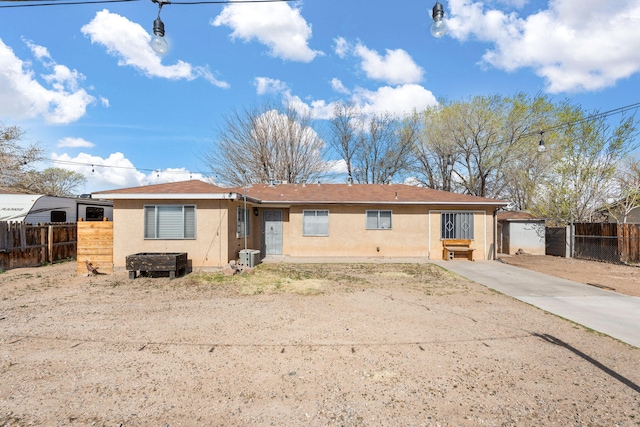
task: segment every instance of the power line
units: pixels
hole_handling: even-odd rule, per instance
[[[587,122],[598,119],[605,118],[612,115],[625,112],[632,109],[636,109],[640,108],[640,102],[617,108],[600,113],[595,113],[590,116],[580,119],[575,120],[571,122],[564,123],[536,132],[536,134],[549,132],[566,127]]]
[[[14,8],[29,7],[52,6],[82,5],[114,3],[131,2],[137,2],[142,0],[105,0],[83,1],[64,1],[64,0],[49,2],[44,2],[41,0],[0,0],[0,3],[21,3],[19,4],[0,5],[0,8]],[[296,0],[230,0],[226,1],[212,0],[201,0],[197,1],[188,1],[166,2],[163,4],[182,5],[218,4],[223,4],[262,3],[285,2],[291,2]]]
[[[546,128],[545,128],[520,135],[519,139],[525,139],[531,137],[537,136],[567,127],[599,119],[603,119],[613,115],[623,113],[627,111],[640,108],[640,102],[635,103],[603,112],[594,113],[592,115]],[[506,144],[512,142],[512,139],[506,138],[491,143],[494,145]]]

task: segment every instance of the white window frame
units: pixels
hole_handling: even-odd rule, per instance
[[[162,204],[164,205],[144,205],[143,210],[143,221],[144,225],[143,230],[145,240],[196,240],[196,234],[197,225],[196,216],[196,205]],[[162,220],[176,221],[173,225],[174,230],[167,229],[168,225],[163,229]],[[171,210],[175,211],[172,214]],[[179,213],[176,211],[180,209]]]
[[[250,209],[238,206],[237,209],[236,233],[236,237],[239,238],[250,236],[251,230],[251,224]]]
[[[366,216],[365,220],[367,225],[365,225],[367,230],[392,230],[392,217],[393,215],[392,210],[366,210]],[[388,213],[389,215],[388,220],[389,224],[388,228],[383,226],[381,220],[381,213]],[[371,212],[372,213],[376,213],[376,222],[375,226],[371,226],[369,222]]]
[[[317,209],[318,210],[311,209],[313,210],[303,210],[302,227],[302,232],[303,236],[314,237],[328,237],[330,228],[329,219],[329,210]],[[318,224],[317,219],[320,212],[325,213],[326,211],[326,233],[323,232],[323,230],[318,230],[320,224]],[[311,217],[306,214],[311,214],[309,213],[313,213],[313,218],[317,220],[313,224],[307,224],[306,218]],[[314,231],[310,232],[305,231],[313,225]]]
[[[468,211],[443,211],[440,215],[441,226],[440,227],[441,231],[440,240],[451,239],[463,239],[474,240],[475,234],[474,225],[475,217],[474,212]],[[460,229],[457,227],[464,227],[464,223],[461,222],[462,218],[458,221],[458,215],[463,215],[470,216],[469,226],[467,229]],[[448,231],[447,227],[447,223],[451,223],[452,228]],[[462,225],[457,226],[459,222]]]

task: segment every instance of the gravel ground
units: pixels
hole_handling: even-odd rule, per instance
[[[126,272],[94,277],[76,276],[74,262],[33,269],[17,269],[0,274],[0,426],[42,425],[47,426],[175,426],[226,425],[391,426],[640,426],[640,350],[492,291],[430,265],[367,264],[303,265],[260,265],[255,275],[227,278],[217,275],[191,275],[173,280],[166,278],[126,279]]]

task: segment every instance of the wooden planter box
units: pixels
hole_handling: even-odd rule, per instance
[[[185,273],[187,265],[187,253],[138,253],[126,257],[126,268],[129,272],[129,279],[135,279],[138,271],[142,274],[149,272],[169,272],[169,276],[173,279],[178,275]]]

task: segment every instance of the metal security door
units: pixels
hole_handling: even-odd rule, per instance
[[[262,251],[265,256],[272,255],[282,255],[282,210],[262,210],[263,217],[262,240]]]

